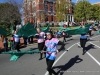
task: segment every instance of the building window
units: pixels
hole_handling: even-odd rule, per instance
[[[45,5],[45,11],[48,11],[48,5]]]
[[[45,1],[44,4],[47,5],[48,3],[49,2]]]
[[[50,2],[50,6],[53,6],[53,2]]]
[[[51,21],[53,21],[53,14],[51,17]]]
[[[50,6],[50,11],[53,12],[53,6]]]
[[[48,21],[48,16],[45,16],[45,22]]]
[[[51,2],[50,5],[50,11],[53,12],[53,2]]]

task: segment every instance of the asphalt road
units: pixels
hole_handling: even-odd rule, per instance
[[[65,50],[60,52],[61,53],[58,53],[56,60],[53,67],[54,70],[60,74],[58,75],[100,75],[100,52],[99,54],[100,50],[100,44],[99,39],[100,41],[100,36],[95,32],[93,36],[91,37],[90,41],[87,42],[86,47],[87,52],[84,54],[86,55],[82,55],[82,48],[80,48],[78,43],[79,41],[79,36],[75,36],[70,38],[67,38],[66,47],[65,45]],[[45,57],[44,59],[39,61],[38,58],[39,60],[39,54],[26,54],[24,55],[15,62],[13,60],[11,63],[10,59],[10,55],[4,54],[0,54],[0,75],[48,75],[48,74],[46,70],[47,65],[46,67]],[[34,45],[31,45],[24,49],[25,50],[29,50],[31,48],[37,48],[37,44],[32,44]]]

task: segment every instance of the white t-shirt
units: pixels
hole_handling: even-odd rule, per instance
[[[40,32],[38,40],[38,43],[40,43],[44,42],[45,38],[44,40],[45,36],[45,33],[44,32]]]
[[[19,35],[14,34],[14,41],[16,42],[20,42],[20,38]]]

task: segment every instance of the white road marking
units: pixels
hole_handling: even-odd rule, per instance
[[[62,53],[57,59],[54,63],[53,66],[58,62],[67,51],[66,51]],[[76,43],[74,44],[67,49],[68,51],[70,49],[78,43]],[[46,72],[45,75],[48,75],[48,72]]]
[[[67,51],[64,52],[64,53],[60,55],[53,65],[54,66],[61,58]],[[68,50],[74,46],[75,45],[79,43],[80,42],[78,42],[74,44],[68,48]],[[100,35],[97,35],[97,36],[90,38],[92,39],[100,36]],[[46,72],[45,75],[48,75],[48,72]]]
[[[100,62],[95,58],[88,52],[85,52],[97,63],[100,67]]]
[[[95,58],[88,52],[85,52],[97,63],[100,67],[100,62]],[[78,44],[77,42],[78,46],[81,46]]]
[[[91,42],[88,42],[94,45],[99,48],[100,48],[100,46],[97,45]]]

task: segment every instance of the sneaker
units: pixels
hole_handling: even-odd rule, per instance
[[[44,58],[39,58],[39,60],[42,60]]]

